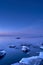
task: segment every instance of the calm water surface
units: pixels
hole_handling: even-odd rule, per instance
[[[24,43],[29,43],[27,44],[32,43],[34,45],[38,45],[42,43],[43,42],[43,38],[25,38],[17,39],[14,37],[0,37],[0,49],[4,49],[6,51],[6,55],[1,59],[0,60],[0,65],[11,65],[13,63],[19,62],[23,57],[27,57],[35,55],[37,55],[36,52],[38,52],[43,51],[39,49],[41,48],[36,48],[30,47],[31,50],[29,54],[23,53],[21,50],[21,46],[20,45]],[[8,46],[13,44],[14,46],[15,44],[18,49],[14,48],[8,48],[10,47]]]

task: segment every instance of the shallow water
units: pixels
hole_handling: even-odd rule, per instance
[[[21,50],[21,46],[20,45],[24,43],[28,43],[29,44],[30,43],[34,45],[40,45],[43,41],[43,37],[41,38],[25,38],[17,39],[14,37],[0,37],[0,49],[4,49],[6,51],[6,55],[1,59],[0,60],[0,65],[11,65],[13,63],[19,62],[19,60],[20,60],[24,57],[29,57],[35,55],[39,55],[35,52],[38,52],[43,51],[39,48],[33,48],[31,45],[30,50],[31,50],[29,54],[25,53],[24,54]],[[12,44],[17,46],[18,49],[14,48],[9,48],[9,45],[13,45]]]

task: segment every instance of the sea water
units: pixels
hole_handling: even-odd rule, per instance
[[[0,65],[10,65],[14,63],[19,62],[22,58],[27,57],[33,56],[38,54],[35,53],[38,52],[43,51],[39,48],[36,48],[30,47],[31,50],[30,53],[28,52],[30,54],[25,53],[21,51],[21,44],[24,44],[22,43],[26,44],[26,43],[30,44],[30,43],[34,45],[40,45],[43,41],[43,37],[35,38],[26,38],[16,39],[16,37],[12,36],[8,37],[10,36],[4,36],[6,37],[2,36],[4,37],[0,37],[0,49],[4,49],[6,51],[6,55],[1,59],[0,60]],[[9,48],[9,45],[14,45],[18,48]]]

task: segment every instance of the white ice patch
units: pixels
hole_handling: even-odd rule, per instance
[[[42,58],[43,60],[43,52],[40,52],[39,54],[39,58]]]
[[[22,58],[20,62],[18,63],[21,63],[29,65],[39,65],[39,64],[41,60],[38,56],[32,56],[34,57],[26,58]]]

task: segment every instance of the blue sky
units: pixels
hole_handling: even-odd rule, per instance
[[[28,34],[26,33],[31,34],[29,33],[34,34],[39,34],[37,33],[42,34],[43,34],[43,0],[0,0],[0,33],[4,33],[11,32],[9,33],[14,32],[12,33],[16,32],[20,32],[24,33]]]

